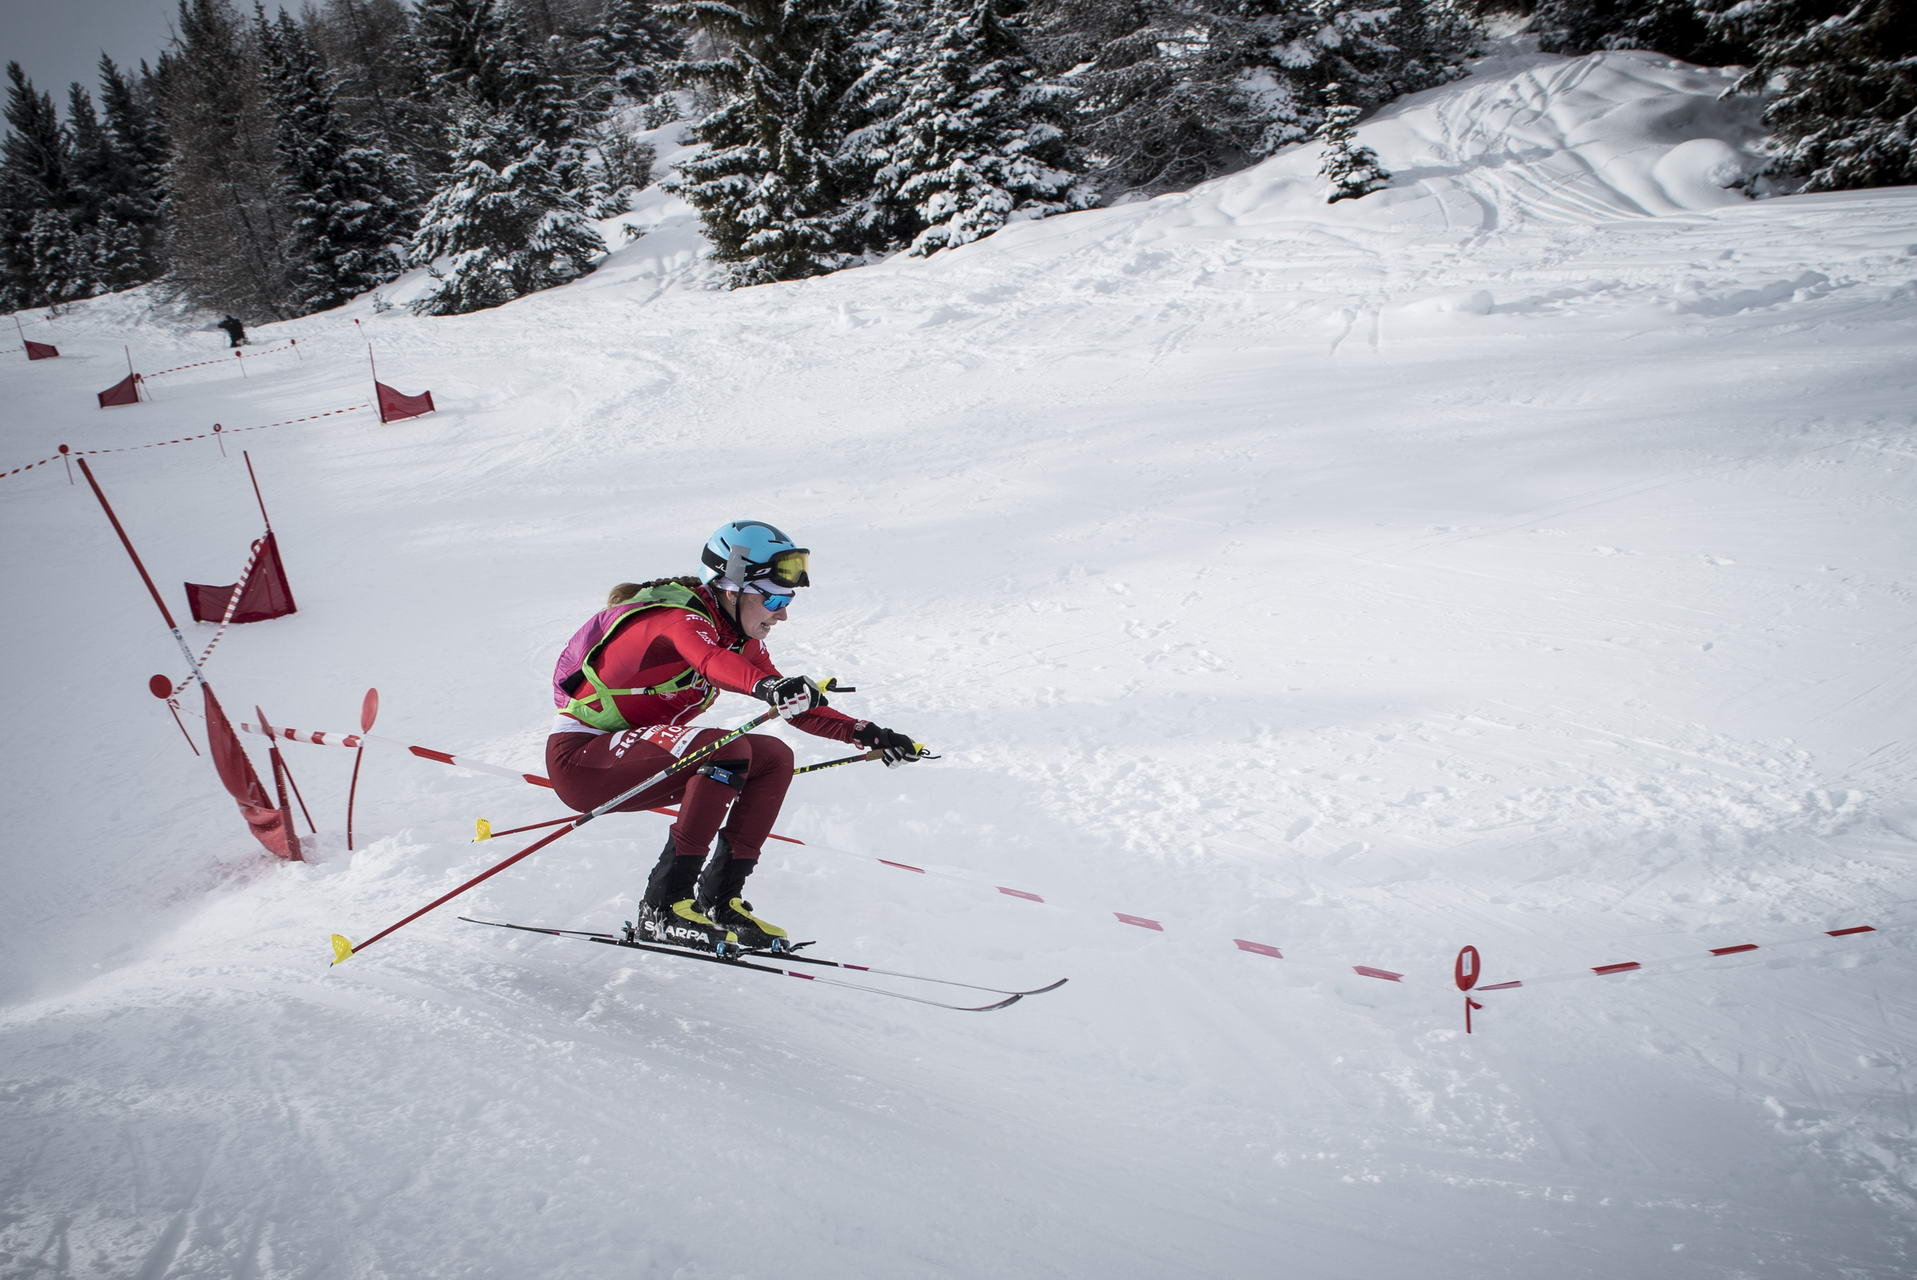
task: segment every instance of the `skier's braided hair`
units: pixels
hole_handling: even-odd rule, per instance
[[[660,578],[641,583],[621,583],[612,588],[607,598],[607,607],[615,606],[633,599],[642,591],[653,587],[665,585],[676,585],[695,590],[700,584],[697,576],[686,576]]]

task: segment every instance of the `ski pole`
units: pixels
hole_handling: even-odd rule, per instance
[[[851,763],[874,760],[880,758],[880,751],[875,750],[795,768],[793,772],[794,776],[837,767]]]
[[[869,751],[832,760],[799,767],[793,770],[794,776],[798,775],[843,766],[851,763],[877,760],[882,758],[882,751],[875,748]],[[914,742],[918,759],[939,759],[923,744]]]
[[[553,832],[384,929],[357,946],[342,934],[333,934],[331,938],[336,965],[386,936],[590,821],[613,810],[670,775],[681,771],[780,715],[779,708],[773,707],[704,746],[689,753],[671,765],[595,807],[569,820]],[[829,679],[820,686],[823,691],[832,689],[836,682]]]
[[[494,838],[507,836],[571,821],[573,814],[564,817],[538,822],[500,831],[493,831],[489,820],[483,817],[476,820],[476,834],[472,842],[484,842]]]

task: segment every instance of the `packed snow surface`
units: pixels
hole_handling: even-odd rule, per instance
[[[613,582],[689,571],[706,532],[733,517],[772,519],[813,548],[815,579],[772,642],[783,668],[856,683],[838,705],[925,740],[944,758],[898,771],[858,765],[798,780],[753,898],[829,957],[1001,986],[1071,982],[999,1013],[968,1014],[458,922],[457,914],[594,929],[628,918],[667,821],[649,814],[596,822],[334,968],[328,934],[363,939],[523,845],[470,842],[475,817],[511,826],[561,813],[550,793],[377,746],[367,751],[352,853],[342,834],[349,751],[283,744],[320,830],[303,865],[269,860],[144,684],[184,663],[93,499],[55,463],[3,479],[6,843],[0,958],[0,1273],[8,1277],[717,1277],[1906,1278],[1917,1271],[1917,858],[1912,647],[1917,638],[1917,190],[1746,201],[1756,132],[1719,73],[1623,54],[1500,59],[1363,124],[1394,184],[1373,198],[1327,206],[1310,147],[1183,194],[1019,226],[964,250],[751,291],[718,291],[688,208],[655,191],[592,278],[488,313],[433,321],[361,304],[254,332],[256,358],[228,360],[221,335],[127,294],[27,324],[61,359],[0,362],[8,468],[46,456],[268,424],[365,402],[369,339],[383,381],[437,397],[438,414],[380,428],[366,412],[91,460],[174,610],[181,581],[231,582],[260,523],[238,450],[251,449],[300,612],[229,632],[208,668],[234,717],[346,732],[377,685],[384,737],[540,772],[552,658]],[[1453,959],[1478,946],[1486,982],[1573,976],[1485,996],[1467,1037]],[[215,362],[151,380],[150,404],[94,408],[130,359],[142,370]],[[755,706],[723,698],[708,720],[738,724]]]

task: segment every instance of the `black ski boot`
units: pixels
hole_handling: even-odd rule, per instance
[[[726,955],[739,952],[740,936],[697,910],[693,898],[702,859],[677,854],[674,842],[669,836],[664,850],[651,875],[640,906],[638,924],[631,936],[636,940]]]
[[[742,898],[744,882],[757,865],[757,860],[733,860],[727,837],[720,833],[713,854],[699,878],[695,895],[697,909],[718,926],[734,932],[743,948],[779,953],[791,949],[788,932],[751,914],[753,906]]]

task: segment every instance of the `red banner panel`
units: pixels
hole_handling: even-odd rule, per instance
[[[139,387],[141,376],[137,373],[132,373],[106,390],[98,393],[99,407],[134,404],[139,401]]]
[[[424,414],[436,410],[430,391],[414,395],[407,395],[376,381],[379,416],[382,424]]]
[[[297,611],[277,547],[275,534],[268,532],[257,544],[257,554],[232,617],[234,623],[255,622],[280,617]],[[221,586],[185,583],[185,589],[192,618],[196,621],[218,623],[223,621],[237,583]]]
[[[50,344],[41,343],[29,340],[23,340],[27,357],[30,361],[58,357],[59,353],[58,348]]]
[[[271,803],[240,741],[209,686],[203,685],[209,744],[215,765],[223,784],[238,804],[249,829],[266,849],[278,857],[296,859],[300,856],[289,840],[290,824],[287,813]]]

